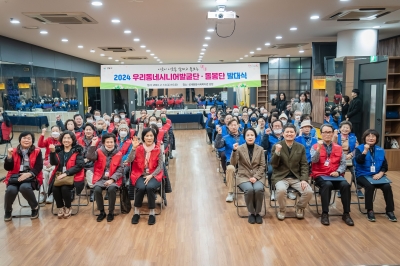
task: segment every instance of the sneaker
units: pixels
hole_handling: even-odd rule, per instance
[[[374,212],[375,211],[372,210],[368,211],[367,216],[368,221],[373,222],[377,221],[376,220],[375,217]]]
[[[39,200],[39,204],[41,204],[45,202],[46,198],[45,194],[43,191],[41,194],[40,192]]]
[[[340,198],[341,198],[341,194],[339,190],[337,193],[337,197]]]
[[[39,207],[35,208],[37,209],[32,209],[31,211],[31,215],[30,219],[33,220],[33,219],[37,219],[39,215]]]
[[[277,216],[278,219],[280,220],[284,220],[285,218],[285,212],[278,211]]]
[[[329,218],[329,214],[327,213],[322,213],[321,218],[321,224],[326,225],[330,225]]]
[[[100,213],[97,217],[97,222],[99,222],[103,221],[106,217],[106,213],[104,211],[100,211]]]
[[[256,216],[256,223],[258,224],[262,224],[263,222],[263,221],[262,217],[258,214]]]
[[[155,215],[149,215],[148,224],[149,225],[154,225],[156,223],[156,219]]]
[[[364,197],[364,195],[361,190],[357,189],[356,193],[358,198],[363,199]]]
[[[112,222],[114,219],[114,214],[113,213],[109,213],[107,216],[107,222]]]
[[[297,196],[296,195],[294,192],[289,192],[287,195],[288,198],[292,200],[295,200]]]
[[[47,197],[46,202],[48,204],[52,204],[53,202],[53,194],[51,194],[51,195]]]
[[[65,211],[64,209],[66,208],[63,207],[61,208],[59,208],[58,213],[58,219],[62,219],[64,215]]]
[[[304,217],[304,209],[302,208],[298,208],[296,205],[296,211],[295,209],[296,217],[299,219],[303,219]]]
[[[4,217],[4,221],[11,221],[12,219],[12,211],[6,211]]]
[[[138,224],[140,217],[140,215],[138,214],[134,214],[134,216],[132,218],[131,223],[134,224]]]
[[[65,207],[64,217],[62,218],[68,219],[72,214],[72,208],[67,208]]]
[[[343,213],[342,220],[345,221],[346,224],[350,226],[354,226],[354,222],[353,222],[352,218],[351,218],[349,213],[345,213],[344,215]]]
[[[386,212],[385,215],[389,220],[389,221],[393,222],[397,222],[397,218],[395,216],[393,212]]]
[[[248,221],[250,224],[254,224],[256,221],[256,216],[254,214],[250,214],[248,217]]]
[[[226,198],[226,202],[233,202],[234,196],[234,194],[232,193],[228,193],[227,197]]]
[[[270,199],[271,201],[275,201],[275,191],[271,191]]]

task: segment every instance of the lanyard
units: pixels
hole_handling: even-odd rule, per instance
[[[374,158],[374,153],[375,147],[371,148],[373,149],[369,148],[371,149],[369,150],[372,161],[372,164],[375,165]]]

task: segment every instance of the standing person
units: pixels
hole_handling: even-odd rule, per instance
[[[344,121],[346,120],[346,116],[348,112],[349,106],[349,102],[350,100],[348,96],[344,95],[342,99],[342,107],[341,120]]]
[[[279,115],[284,111],[287,109],[288,102],[287,102],[285,93],[280,93],[279,95],[279,99],[276,98],[272,99],[272,106],[276,106],[277,110],[278,108],[278,113]]]
[[[359,96],[360,94],[360,90],[358,89],[353,89],[352,91],[352,95],[353,99],[350,103],[347,115],[345,116],[347,121],[351,122],[353,126],[352,128],[352,132],[356,135],[358,141],[360,142],[362,129],[361,130],[362,110],[362,101]]]
[[[311,113],[311,106],[309,102],[307,102],[307,96],[305,93],[301,93],[299,98],[299,102],[295,103],[296,102],[292,103],[292,106],[291,111],[295,112],[296,111],[300,111],[303,113],[301,114],[306,114],[310,115]]]
[[[310,103],[311,109],[312,112],[313,106],[311,99],[311,95],[309,91],[305,91],[305,93],[307,97],[307,98],[306,102]]]

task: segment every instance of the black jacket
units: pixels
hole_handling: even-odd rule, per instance
[[[288,102],[285,100],[278,100],[272,99],[272,103],[271,104],[277,108],[279,112],[279,115],[284,111],[287,109]]]
[[[347,118],[349,118],[349,121],[353,123],[361,123],[362,117],[362,103],[361,99],[357,96],[357,97],[353,99],[350,103],[347,115]]]
[[[76,145],[71,149],[71,153],[66,157],[66,161],[68,161],[73,153],[78,153],[75,166],[69,169],[65,172],[68,175],[74,175],[76,174],[83,169],[84,165],[85,165],[84,160],[82,153],[83,153],[83,149],[80,145]],[[51,152],[50,155],[50,164],[56,166],[56,172],[62,172],[64,164],[64,151],[62,147],[61,146],[57,146],[55,152]],[[58,157],[55,155],[58,154]]]
[[[342,115],[342,121],[346,120],[346,116],[348,112],[349,108],[349,104],[344,104],[346,105],[342,105],[342,112],[341,117]]]

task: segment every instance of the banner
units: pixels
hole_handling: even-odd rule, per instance
[[[151,88],[155,89],[174,88],[213,88],[236,87],[261,87],[260,72],[260,63],[244,63],[242,64],[189,64],[167,65],[101,65],[101,78],[100,89],[140,89]]]

